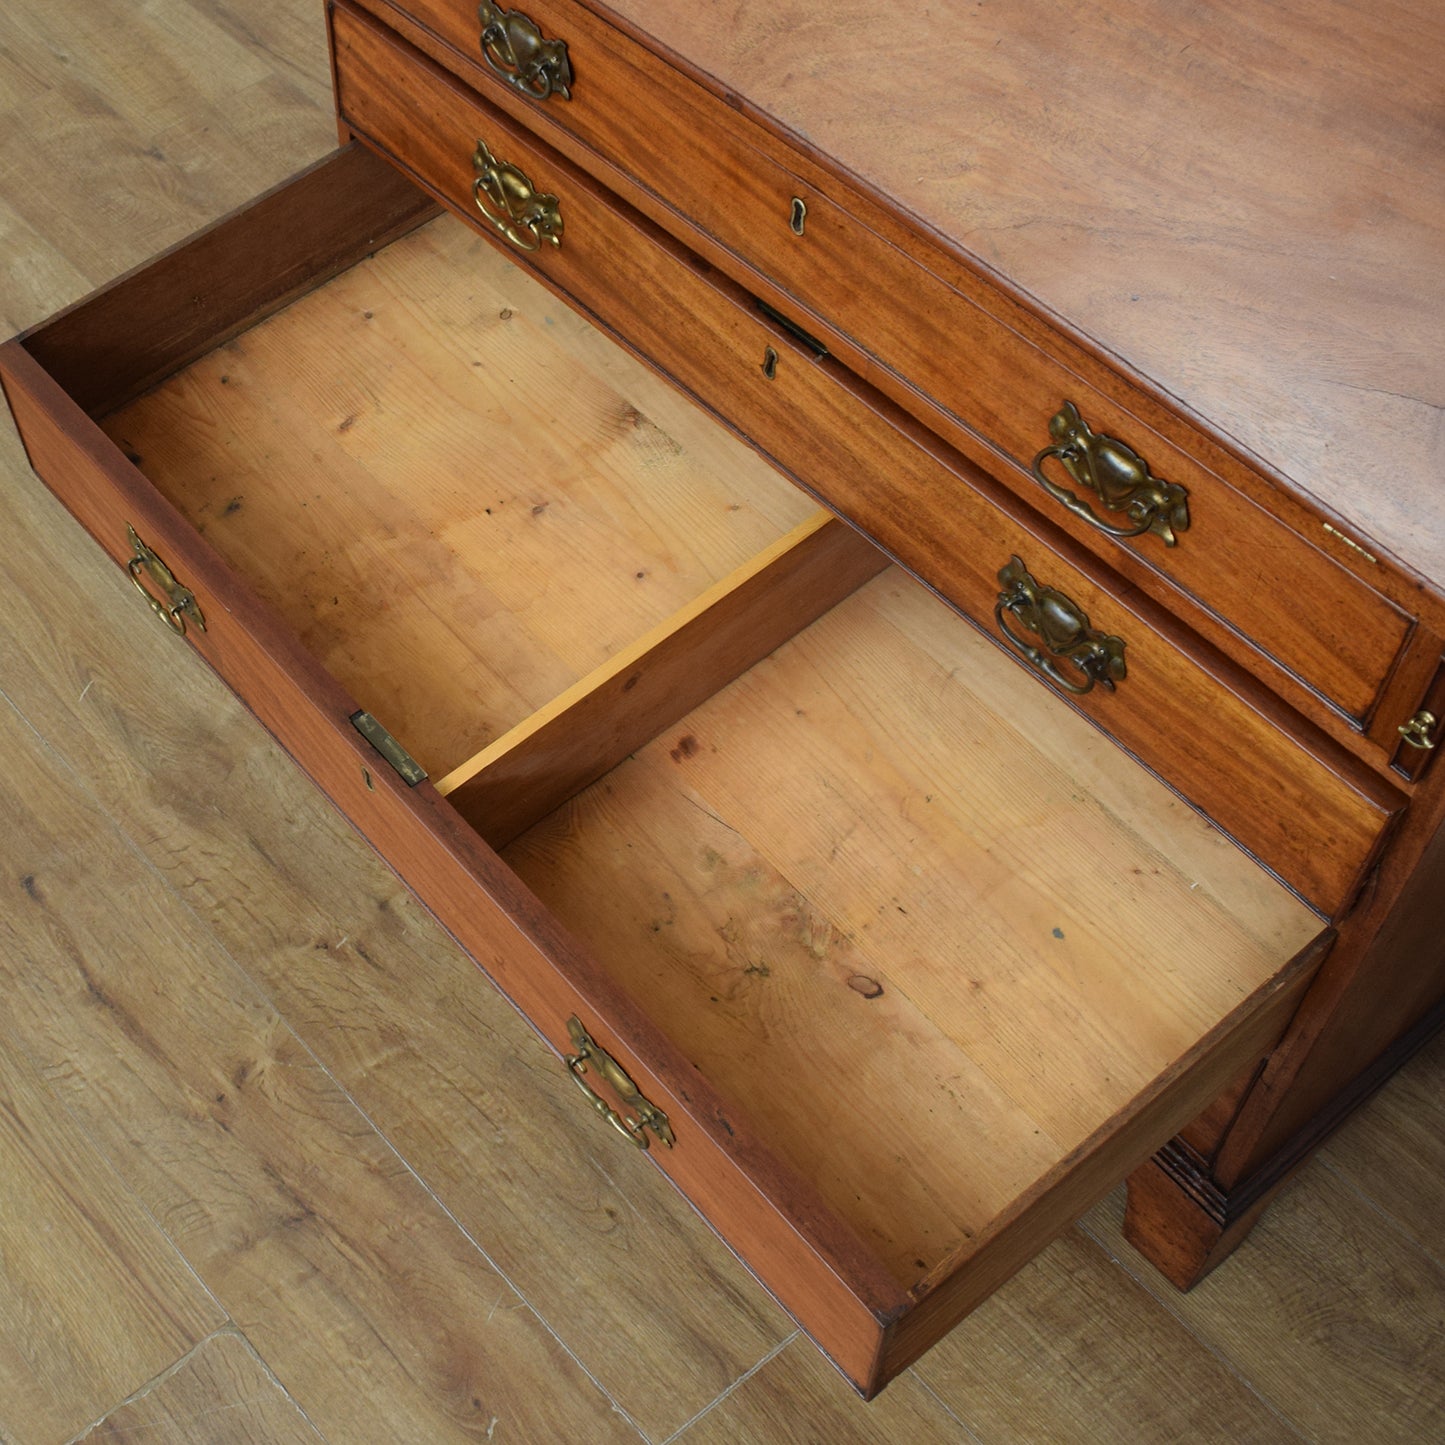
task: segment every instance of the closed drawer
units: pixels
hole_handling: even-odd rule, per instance
[[[1328,936],[1317,915],[939,602],[635,364],[450,217],[369,255],[419,212],[386,167],[358,147],[0,352],[0,373],[34,465],[179,634],[227,679],[549,1039],[615,1129],[650,1152],[862,1389],[877,1389],[1269,1047],[1295,1005]],[[365,721],[381,718],[439,781],[426,781]],[[462,813],[480,823],[509,837],[502,862]],[[368,257],[277,311],[303,282]],[[604,1129],[597,1147],[629,1147]]]
[[[1024,657],[1040,642],[1013,605],[998,606],[1004,592],[1026,611],[1027,580],[999,578],[1015,557],[1034,584],[1066,598],[1094,633],[1122,642],[1127,678],[1091,684],[1075,664],[1046,656],[1032,660],[1055,688],[1328,915],[1346,907],[1399,801],[1393,790],[1310,729],[1287,730],[1277,704],[1138,594],[1122,587],[1029,510],[837,364],[813,353],[760,313],[749,297],[700,269],[675,243],[619,206],[600,188],[432,65],[367,21],[338,10],[334,18],[340,111],[355,129],[396,156],[463,215],[477,216],[477,137],[525,175],[537,194],[556,198],[563,226],[558,243],[516,253],[705,403],[817,495],[857,524],[962,610]]]
[[[1015,329],[981,280],[967,293],[944,281],[859,218],[847,194],[818,175],[803,180],[782,158],[780,145],[720,97],[572,0],[534,0],[525,13],[547,42],[565,42],[569,96],[541,81],[510,85],[505,43],[487,47],[496,66],[484,60],[477,9],[469,0],[365,0],[379,15],[404,14],[444,43],[434,53],[544,136],[566,133],[659,200],[683,235],[693,226],[740,261],[733,274],[782,289],[806,326],[834,328],[860,350],[853,365],[887,370],[875,378],[907,407],[916,393],[944,413],[919,412],[935,425],[959,424],[953,438],[1099,556],[1126,550],[1130,572],[1222,625],[1222,644],[1247,660],[1256,648],[1359,732],[1368,726],[1412,631],[1413,617],[1134,414],[1124,385],[1104,391],[1083,377],[1099,372],[1060,334],[1046,350]],[[1097,441],[1090,446],[1076,427],[1066,443],[1074,469],[1042,453],[1061,444],[1049,425],[1068,403]],[[1169,528],[1173,546],[1146,523],[1188,513],[1188,530]],[[500,5],[504,30],[523,23],[515,11]],[[1080,479],[1098,477],[1112,507]],[[1036,465],[1055,489],[1050,494],[1032,476]],[[1168,496],[1171,504],[1154,508],[1139,499]],[[1165,487],[1182,488],[1182,510]]]

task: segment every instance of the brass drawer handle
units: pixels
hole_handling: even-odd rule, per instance
[[[1093,432],[1072,403],[1066,401],[1048,424],[1054,444],[1040,451],[1032,463],[1032,474],[1049,495],[1095,528],[1117,539],[1129,539],[1151,531],[1171,547],[1177,544],[1176,533],[1189,529],[1188,493],[1184,487],[1153,478],[1145,461],[1121,440]],[[1047,459],[1056,457],[1076,487],[1092,492],[1108,513],[1121,514],[1127,519],[1125,525],[1114,525],[1098,514],[1090,504],[1046,475],[1042,466]]]
[[[555,96],[570,101],[573,78],[565,41],[544,39],[537,24],[519,11],[505,11],[491,0],[483,0],[477,9],[481,27],[480,48],[487,65],[496,75],[522,94],[540,102]]]
[[[994,616],[1006,640],[1041,674],[1066,691],[1078,695],[1089,693],[1096,684],[1111,691],[1127,676],[1123,639],[1091,629],[1088,616],[1060,591],[1039,585],[1016,554],[997,576],[1005,589],[998,596]],[[1012,617],[1041,640],[1041,648],[1017,633],[1008,619]]]
[[[154,611],[168,626],[182,636],[187,632],[187,618],[203,631],[207,630],[204,617],[194,594],[178,581],[167,565],[138,535],[133,527],[128,525],[127,532],[133,553],[126,566],[132,582]],[[156,596],[142,581],[142,573],[146,574],[164,595],[164,600]]]
[[[563,221],[557,196],[536,191],[528,177],[517,167],[497,160],[483,141],[479,139],[472,159],[477,175],[472,186],[476,205],[488,222],[520,250],[531,252],[538,251],[543,240],[560,247]]]
[[[1398,733],[1409,746],[1423,750],[1432,750],[1437,745],[1432,734],[1438,720],[1431,711],[1422,709],[1397,729]]]
[[[593,1108],[637,1148],[647,1149],[650,1143],[647,1131],[651,1130],[666,1147],[673,1147],[675,1137],[665,1113],[646,1100],[622,1066],[593,1040],[575,1014],[567,1022],[568,1033],[576,1052],[564,1056],[569,1072]],[[585,1077],[589,1064],[634,1117],[626,1118],[595,1091]]]

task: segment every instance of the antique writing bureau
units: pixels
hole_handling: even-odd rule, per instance
[[[598,1148],[643,1146],[862,1391],[874,1392],[1124,1176],[1132,1238],[1181,1286],[1223,1258],[1308,1149],[1437,1024],[1445,982],[1445,773],[1432,766],[1445,715],[1445,507],[1441,501],[1441,19],[1433,6],[1113,4],[896,5],[565,0],[340,0],[328,9],[343,147],[328,160],[0,350],[5,389],[35,468],[130,575],[158,617],[219,671],[534,1023],[599,1115]]]

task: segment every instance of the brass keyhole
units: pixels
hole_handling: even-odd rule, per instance
[[[778,360],[778,354],[775,349],[770,346],[765,349],[765,354],[761,369],[765,377],[770,380],[775,379]]]
[[[800,237],[804,235],[807,212],[806,204],[801,198],[793,197],[791,203],[790,228],[794,234]]]

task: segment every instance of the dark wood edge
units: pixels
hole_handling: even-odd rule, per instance
[[[1190,1192],[1202,1203],[1213,1201],[1208,1210],[1225,1226],[1233,1223],[1281,1185],[1360,1107],[1445,1027],[1445,999],[1441,1000],[1333,1098],[1329,1105],[1284,1144],[1269,1161],[1239,1183],[1226,1190],[1212,1181],[1206,1164],[1195,1151],[1172,1140],[1158,1155],[1161,1167],[1182,1184],[1191,1180]]]
[[[238,209],[23,334],[19,340],[89,416],[105,414],[271,312],[438,213],[434,202],[363,146],[351,145],[332,153]]]
[[[1445,997],[1414,1025],[1407,1030],[1333,1098],[1331,1102],[1275,1152],[1271,1160],[1229,1189],[1209,1183],[1220,1199],[1220,1222],[1228,1225],[1249,1210],[1303,1164],[1349,1116],[1390,1081],[1445,1025]],[[1188,1160],[1203,1161],[1189,1148],[1170,1154],[1171,1145],[1159,1152],[1175,1161],[1174,1168],[1182,1170],[1195,1168]]]
[[[1267,1053],[1278,1038],[1334,940],[1334,931],[1326,929],[1283,966],[1279,973],[1233,1010],[1135,1098],[1115,1119],[1086,1139],[912,1291],[917,1306],[888,1327],[872,1394],[906,1368],[964,1316],[1114,1188],[1120,1177],[1138,1167],[1158,1146],[1149,1142],[1180,1127],[1222,1089],[1238,1062],[1213,1063],[1215,1054],[1246,1037],[1248,1052]]]
[[[741,578],[724,579],[706,605],[671,620],[648,638],[645,650],[626,654],[580,683],[567,705],[524,734],[483,769],[447,793],[448,801],[497,850],[637,751],[887,567],[888,559],[868,540],[835,518],[831,518]]]
[[[680,1145],[651,1151],[654,1160],[705,1217],[742,1220],[738,1233],[728,1241],[790,1313],[815,1334],[850,1377],[865,1375],[883,1325],[908,1306],[903,1291],[856,1232],[834,1215],[813,1186],[771,1152],[649,1018],[428,783],[407,788],[348,722],[358,705],[308,654],[291,631],[125,457],[17,340],[0,345],[0,380],[18,420],[47,425],[100,490],[119,499],[121,511],[202,595],[210,631],[189,636],[192,644],[268,730],[559,1056],[571,1049],[564,1022],[575,1011],[673,1121]],[[61,483],[51,489],[116,561],[124,566],[128,547],[119,521],[105,536],[96,535]],[[531,1016],[516,1002],[516,990],[548,995],[545,1019]],[[517,937],[505,951],[496,947],[495,920],[500,915]],[[28,456],[35,460],[29,426],[21,425]],[[709,1199],[721,1193],[727,1206],[709,1209]]]
[[[1251,1176],[1228,1189],[1213,1178],[1208,1161],[1182,1139],[1173,1139],[1129,1176],[1124,1236],[1178,1289],[1188,1291],[1225,1260],[1244,1241],[1269,1204],[1329,1137],[1445,1026],[1445,1002],[1441,1001],[1358,1076]]]

